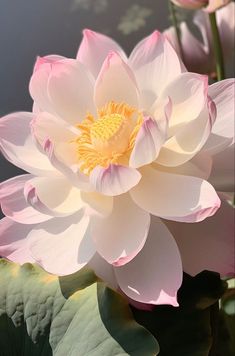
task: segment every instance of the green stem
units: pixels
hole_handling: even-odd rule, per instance
[[[217,80],[219,81],[224,79],[225,78],[224,65],[223,55],[220,37],[217,25],[216,17],[216,13],[214,12],[209,14],[210,23],[213,41],[214,51],[216,63]]]
[[[169,0],[169,8],[170,16],[172,24],[173,25],[175,30],[178,43],[179,47],[180,54],[182,59],[183,59],[183,49],[181,41],[181,34],[180,29],[178,25],[177,17],[176,13],[175,6],[171,1],[172,0]]]

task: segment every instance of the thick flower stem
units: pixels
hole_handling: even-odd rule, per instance
[[[177,17],[176,13],[175,6],[171,1],[172,0],[169,0],[169,7],[170,17],[172,24],[174,27],[176,34],[179,47],[180,54],[183,61],[183,49],[181,41],[181,36],[180,29],[178,25]]]
[[[214,51],[216,63],[217,80],[219,81],[224,79],[225,78],[224,65],[223,55],[220,37],[217,25],[216,17],[216,13],[214,12],[209,14],[210,23],[213,41]]]

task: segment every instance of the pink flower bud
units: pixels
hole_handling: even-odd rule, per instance
[[[213,12],[222,7],[228,4],[231,0],[187,0],[170,0],[176,5],[184,8],[191,9],[197,9],[205,7],[205,11],[208,12]]]

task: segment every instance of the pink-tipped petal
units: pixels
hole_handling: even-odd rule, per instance
[[[0,219],[0,237],[1,235],[0,244],[0,256],[8,259],[14,262],[22,264],[29,262],[33,263],[35,261],[31,255],[28,246],[28,242],[27,237],[34,225],[30,225],[20,224],[13,221],[7,218]]]
[[[97,252],[108,262],[114,265],[119,266],[127,263],[135,257],[143,247],[147,237],[150,223],[150,215],[145,211],[139,208],[132,200],[129,195],[125,194],[114,198],[114,203],[112,213],[106,218],[93,218],[91,224],[91,231],[94,242],[95,243]]]
[[[48,55],[46,56],[42,56],[44,57],[38,56],[37,58],[34,67],[33,72],[37,72],[35,71],[42,69],[45,64],[52,64],[58,61],[66,59],[65,58],[65,57],[58,55]]]
[[[141,175],[136,169],[128,167],[115,164],[111,164],[106,168],[98,166],[91,172],[90,176],[90,180],[91,184],[97,192],[101,193],[105,195],[114,196],[122,194],[127,192],[133,187],[138,184],[141,178]]]
[[[77,58],[80,62],[84,64],[96,79],[103,63],[109,52],[112,51],[118,52],[125,61],[126,55],[118,44],[114,40],[107,36],[103,34],[87,29],[83,30],[83,39],[81,43],[77,54]]]
[[[118,53],[114,52],[110,52],[106,58],[103,64],[100,72],[96,81],[95,88],[94,98],[96,106],[99,108],[111,101],[114,101],[120,103],[124,102],[135,108],[139,106],[139,94],[135,78],[133,73],[129,66],[123,60]]]
[[[213,187],[206,181],[202,179],[190,176],[185,176],[177,174],[164,172],[148,166],[141,169],[142,178],[139,184],[130,191],[130,193],[134,201],[143,209],[154,215],[165,218],[170,220],[188,222],[194,222],[201,221],[215,213],[220,205],[220,201]]]
[[[47,214],[53,216],[65,216],[70,215],[79,210],[84,208],[84,203],[81,198],[80,190],[72,186],[67,180],[62,177],[55,178],[43,177],[36,177],[31,179],[26,182],[24,188],[24,192],[25,198],[29,205],[43,214]]]
[[[48,81],[47,88],[49,97],[53,106],[55,112],[66,121],[74,125],[80,122],[84,119],[88,112],[94,113],[95,109],[93,101],[93,92],[94,80],[84,66],[76,60],[66,59],[67,60],[60,61],[53,64]]]
[[[54,175],[55,171],[45,155],[42,154],[37,148],[31,134],[30,122],[34,117],[33,113],[23,112],[19,112],[11,114],[5,116],[0,119],[0,148],[2,153],[8,161],[21,168],[33,174],[40,175]]]
[[[134,147],[131,153],[129,162],[130,166],[134,168],[138,168],[142,166],[150,163],[154,161],[157,157],[160,151],[161,147],[164,142],[165,137],[164,132],[161,132],[160,128],[155,120],[150,117],[146,117],[137,135]]]
[[[137,82],[141,91],[142,104],[144,104],[145,109],[147,109],[146,104],[150,107],[156,98],[161,93],[165,86],[181,73],[181,64],[177,54],[165,36],[156,31],[149,36],[142,40],[133,50],[129,59],[129,65],[133,70],[137,79]]]
[[[191,275],[195,275],[206,269],[212,271],[219,272],[223,276],[227,276],[235,273],[234,238],[234,208],[228,203],[222,201],[221,207],[213,217],[202,222],[194,224],[187,224],[171,222],[170,221],[166,222],[168,227],[172,233],[178,245],[181,254],[183,265],[183,270]]]
[[[178,306],[176,295],[179,288],[182,282],[182,267],[180,255],[176,244],[172,235],[160,219],[153,217],[151,221],[150,230],[147,240],[143,248],[139,253],[132,261],[125,265],[120,267],[115,267],[115,274],[119,285],[123,292],[129,297],[139,302],[153,304],[169,304],[174,306]]]
[[[55,218],[46,223],[38,225],[33,228],[28,236],[29,244],[29,248],[35,261],[41,265],[47,272],[59,275],[67,275],[77,271],[87,264],[94,254],[95,250],[90,237],[89,226],[89,218],[83,215],[81,211],[71,216],[62,218]]]
[[[23,175],[12,178],[0,184],[0,198],[1,208],[4,215],[17,222],[24,224],[33,224],[38,223],[49,220],[51,216],[41,213],[40,213],[28,204],[24,196],[24,190],[25,184],[33,178],[33,176],[28,174],[27,175]]]

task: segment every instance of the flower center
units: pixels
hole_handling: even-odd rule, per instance
[[[87,174],[88,174],[98,165],[106,167],[111,163],[115,163],[128,164],[129,155],[134,145],[135,139],[143,120],[143,116],[135,109],[123,103],[118,103],[110,102],[98,111],[98,118],[96,119],[90,114],[88,114],[81,124],[77,125],[81,132],[80,136],[75,141],[77,145],[78,161],[80,165],[80,170]]]

